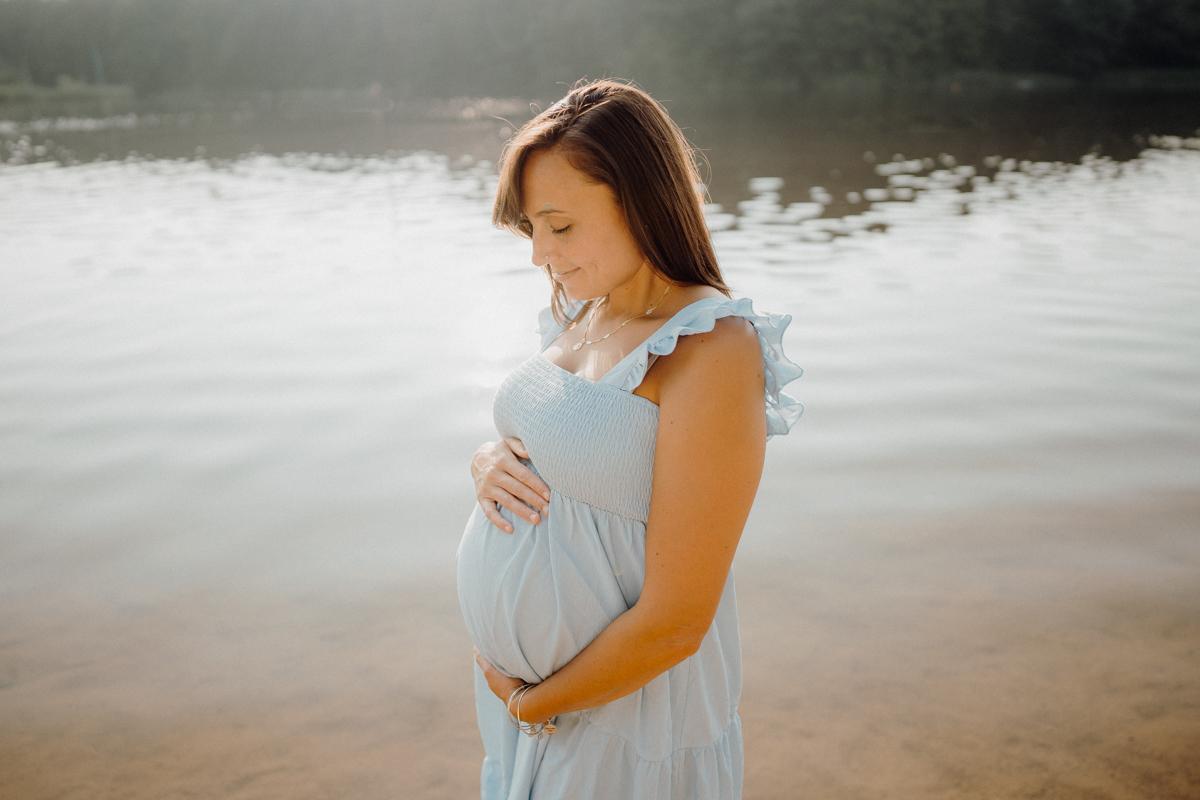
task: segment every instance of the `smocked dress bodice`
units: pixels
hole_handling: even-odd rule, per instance
[[[521,438],[530,456],[522,460],[552,489],[548,512],[537,525],[501,506],[498,513],[514,527],[511,534],[494,526],[476,502],[456,552],[459,602],[469,634],[482,655],[507,674],[536,684],[560,669],[608,625],[638,601],[645,571],[645,529],[649,511],[659,406],[634,392],[655,359],[672,353],[681,335],[712,331],[718,318],[736,314],[754,323],[765,368],[764,406],[768,438],[789,432],[804,407],[781,388],[804,372],[783,354],[782,337],[791,315],[755,312],[750,298],[702,298],[684,307],[598,380],[586,379],[551,362],[543,352],[562,332],[547,306],[538,316],[539,349],[504,378],[493,399],[493,416],[498,435]],[[731,571],[712,625],[697,652],[631,694],[601,706],[558,716],[558,733],[533,739],[520,733],[475,667],[476,711],[486,754],[481,769],[482,800],[529,798],[686,798],[693,800],[741,797],[742,739],[737,706],[741,689],[741,668],[734,582]]]

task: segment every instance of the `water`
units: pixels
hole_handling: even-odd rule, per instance
[[[82,618],[118,642],[149,614],[163,625],[141,669],[192,667],[227,692],[271,688],[265,672],[212,679],[234,638],[269,665],[266,648],[311,655],[301,633],[251,634],[236,622],[250,608],[277,620],[358,597],[452,581],[454,548],[474,500],[467,462],[476,446],[492,437],[490,399],[501,378],[535,348],[534,317],[549,295],[525,242],[489,226],[494,165],[504,127],[496,121],[398,127],[367,121],[347,140],[331,129],[145,124],[135,121],[7,124],[0,175],[0,609],[8,687],[25,688],[24,702],[49,713],[30,681],[38,641],[87,641]],[[1132,125],[1055,137],[1056,128],[1009,139],[948,127],[890,135],[879,126],[812,133],[816,124],[766,120],[758,136],[743,123],[691,121],[712,166],[709,220],[726,278],[759,309],[793,314],[784,347],[807,373],[788,388],[807,408],[790,437],[777,437],[738,561],[748,566],[855,549],[864,562],[888,553],[886,522],[875,542],[827,535],[840,524],[992,509],[1095,505],[1148,492],[1196,492],[1200,479],[1200,148],[1196,123],[1174,108],[1155,131]],[[1197,539],[1139,540],[1131,529],[1112,573],[1130,575],[1197,561]],[[118,679],[96,678],[81,691],[100,707],[125,690]],[[224,596],[202,638],[181,622]],[[157,704],[183,703],[184,694],[163,688]]]
[[[110,581],[133,573],[172,585],[216,575],[246,579],[391,580],[398,572],[446,569],[460,519],[473,500],[466,464],[473,448],[490,437],[490,395],[504,374],[534,347],[533,319],[548,293],[524,242],[488,224],[495,169],[489,160],[426,150],[369,155],[247,154],[235,159],[138,156],[65,165],[45,160],[0,168],[3,324],[0,340],[0,521],[7,587],[32,589],[67,567]],[[741,194],[716,195],[708,213],[721,263],[736,292],[756,298],[760,309],[793,313],[786,348],[808,373],[789,389],[807,405],[795,435],[774,442],[763,503],[800,502],[806,514],[842,515],[1092,496],[1139,488],[1192,486],[1200,459],[1199,269],[1200,155],[1194,141],[1158,140],[1124,161],[1083,152],[1076,161],[1037,161],[1002,152],[967,165],[948,153],[862,154],[850,166],[876,174],[880,187],[796,187],[774,174],[749,177]],[[748,541],[749,549],[791,538],[785,530]]]

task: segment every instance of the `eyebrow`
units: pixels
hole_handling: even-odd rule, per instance
[[[540,217],[548,214],[557,213],[568,213],[559,209],[551,208],[545,208],[534,215]],[[528,217],[522,212],[522,217],[527,219]]]

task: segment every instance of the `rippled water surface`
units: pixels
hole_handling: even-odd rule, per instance
[[[498,126],[414,126],[405,140],[360,141],[349,153],[319,131],[298,132],[264,153],[250,134],[169,133],[133,124],[59,121],[6,126],[0,175],[0,605],[17,653],[26,653],[44,622],[106,606],[137,616],[165,598],[239,591],[330,597],[452,574],[453,552],[474,500],[467,460],[480,443],[493,437],[490,400],[501,378],[535,348],[534,319],[549,293],[525,242],[489,226]],[[775,438],[739,564],[836,550],[839,523],[874,518],[885,537],[889,518],[1064,503],[1078,507],[1148,491],[1195,493],[1200,483],[1200,141],[1191,124],[1114,137],[1121,145],[1093,149],[1088,136],[1003,143],[969,131],[798,135],[723,130],[705,152],[713,171],[708,217],[727,280],[759,310],[792,314],[785,350],[807,372],[788,388],[806,407],[791,436]],[[1122,574],[1196,559],[1195,537],[1109,565]],[[157,658],[203,663],[228,655],[193,644]],[[14,655],[0,684],[26,686],[30,674]]]
[[[93,574],[138,569],[168,580],[202,580],[206,568],[255,580],[304,573],[382,575],[444,563],[472,496],[465,464],[476,444],[490,437],[490,395],[504,374],[534,347],[533,319],[548,293],[524,243],[488,224],[495,168],[485,159],[421,149],[377,155],[252,154],[230,159],[129,157],[67,164],[35,159],[0,167],[2,337],[0,341],[0,520],[11,587],[68,564]],[[752,296],[760,309],[793,314],[787,350],[808,372],[789,388],[807,407],[794,435],[774,441],[766,491],[810,514],[958,507],[986,502],[1100,495],[1129,488],[1192,485],[1200,458],[1200,318],[1193,312],[1200,297],[1200,152],[1194,139],[1167,137],[1124,160],[1084,153],[1075,161],[1034,161],[1000,152],[966,164],[947,153],[861,154],[851,167],[874,174],[876,185],[833,191],[762,174],[708,208],[720,260],[737,294]],[[9,154],[34,148],[28,127],[9,136]]]

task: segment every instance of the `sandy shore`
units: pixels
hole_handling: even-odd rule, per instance
[[[1200,798],[1200,492],[1127,497],[1079,508],[991,509],[922,518],[803,523],[796,536],[833,543],[804,558],[742,558],[735,563],[743,637],[747,799],[771,798],[1130,798]],[[177,594],[154,604],[124,605],[61,585],[0,612],[0,797],[27,800],[82,798],[477,798],[481,746],[474,727],[470,648],[458,612],[452,574],[419,586],[408,584],[345,601],[310,592],[283,597],[234,596],[217,587]]]

